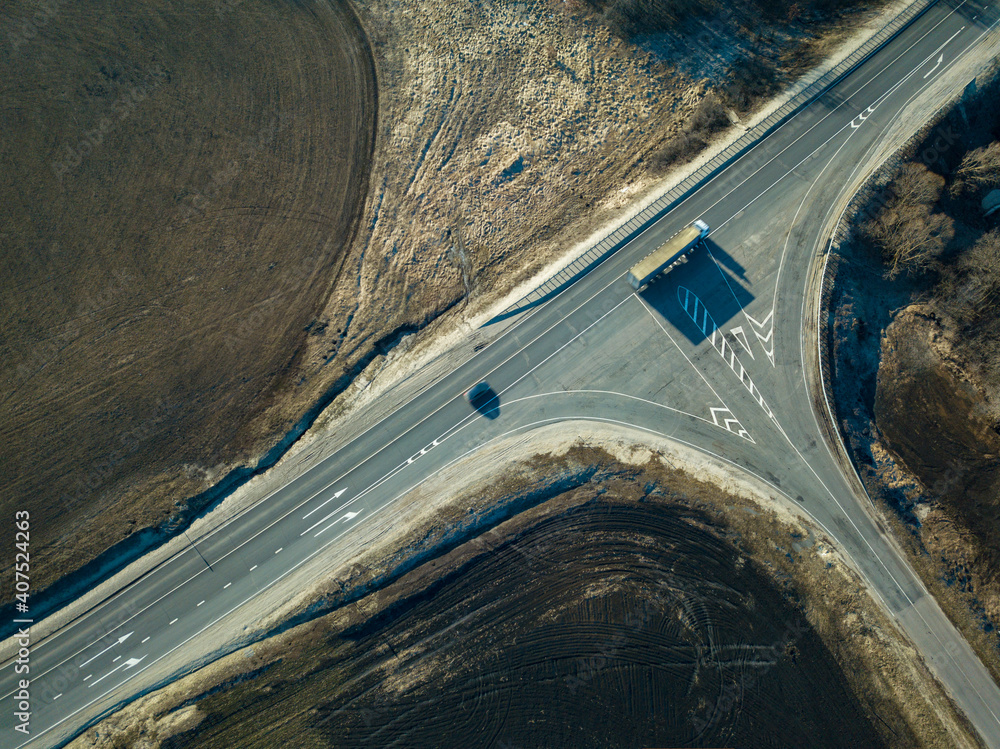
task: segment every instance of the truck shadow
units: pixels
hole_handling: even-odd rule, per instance
[[[689,261],[650,283],[639,295],[648,305],[683,334],[692,345],[697,345],[709,338],[716,328],[724,329],[731,322],[736,326],[747,325],[740,312],[756,298],[750,291],[743,266],[711,239],[706,239],[689,257]],[[745,331],[748,338],[752,338],[751,331]]]

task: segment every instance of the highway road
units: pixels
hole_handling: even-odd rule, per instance
[[[99,716],[152,686],[153,665],[180,654],[219,623],[240,617],[242,608],[371,518],[393,511],[393,502],[407,490],[494,439],[564,419],[620,423],[682,442],[754,474],[803,507],[841,546],[990,747],[1000,747],[1000,690],[878,525],[868,501],[823,437],[823,408],[817,404],[815,339],[806,334],[815,323],[816,270],[822,266],[833,211],[896,122],[901,109],[959,61],[981,52],[982,39],[998,18],[994,8],[957,0],[936,5],[865,62],[591,272],[553,298],[521,313],[495,341],[347,445],[256,505],[63,630],[33,645],[30,737],[14,730],[16,675],[11,661],[0,667],[0,745],[42,747],[62,744]],[[696,217],[713,227],[708,242],[687,263],[638,294],[623,279],[630,265]],[[499,395],[495,408],[484,414],[472,410],[461,394],[479,380],[487,380]]]

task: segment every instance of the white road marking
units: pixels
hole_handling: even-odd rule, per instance
[[[280,553],[283,549],[283,547],[280,547],[273,553],[276,554]]]
[[[199,607],[205,603],[205,600],[201,600],[196,606],[197,607]]]
[[[232,583],[230,582],[226,584],[223,589],[226,589],[232,585]]]
[[[648,313],[685,359],[693,370],[698,374],[722,405],[732,414],[725,402],[699,368],[695,366],[691,360],[681,348],[667,330],[654,315],[652,310],[646,302],[637,294],[633,293],[634,297],[639,300]],[[740,436],[754,444],[757,444],[748,431],[743,428],[740,423],[740,431],[736,432],[726,429],[729,431]],[[723,428],[717,421],[712,421],[714,425]]]
[[[252,571],[258,567],[259,566],[255,564],[255,565],[251,567],[249,571]]]
[[[86,681],[92,678],[92,674],[85,676],[83,680],[84,681]]]
[[[336,500],[341,496],[347,491],[347,487],[342,489],[335,492],[333,496],[312,510],[303,517],[304,520],[330,502]]]
[[[178,620],[179,619],[175,618],[169,622],[168,626],[169,626],[178,621]]]
[[[751,357],[751,358],[755,360],[755,356],[753,353],[746,335],[742,326],[738,326],[729,330],[733,336],[743,347]]]
[[[57,699],[62,696],[63,693],[59,693],[52,698],[53,700],[53,701]]]
[[[91,688],[120,669],[124,668],[126,670],[131,668],[143,660],[147,656],[143,656],[139,659],[131,658],[110,671],[106,674],[93,681],[87,688]]]
[[[148,636],[142,640],[140,644],[144,644],[146,642],[150,639],[150,636]]]
[[[342,521],[346,521],[348,522],[361,513],[363,509],[356,512],[349,512],[333,523],[316,533],[314,537],[317,537],[324,532]]]
[[[123,643],[134,633],[130,632],[120,637],[119,637],[117,641],[79,665],[80,669],[113,648]]]
[[[112,663],[116,662],[122,658],[122,657],[123,656],[119,655],[112,659]]]
[[[931,75],[941,64],[943,61],[943,53],[941,53],[938,58],[933,68],[922,77],[925,79]]]
[[[885,72],[888,68],[888,66],[887,66],[882,69],[878,71],[877,70],[871,79],[872,80],[873,80],[879,75]],[[530,314],[526,316],[516,323],[515,322],[515,327],[525,320],[525,319],[529,319],[532,315],[531,316]],[[764,138],[756,144],[754,145],[757,146],[766,141],[767,139],[768,138]],[[949,14],[949,16],[954,13],[957,9],[956,7],[956,9],[952,9]],[[933,29],[929,30],[931,31],[925,32],[925,33],[921,38],[922,40],[923,36],[924,36],[928,35]],[[909,49],[916,45],[918,43],[916,42],[915,42],[907,49]],[[935,28],[941,23],[943,23],[943,20],[937,23],[934,28]],[[55,725],[61,724],[65,719],[61,720]],[[43,733],[48,731],[52,729],[50,728],[43,730]],[[280,491],[280,489],[284,488],[284,486],[283,486],[278,489],[274,491]],[[985,35],[986,32],[984,30],[983,34],[980,35],[980,37],[984,35]],[[541,308],[546,305],[542,305],[542,307],[536,308],[536,311]],[[46,638],[48,639],[48,642],[51,642],[51,639]],[[970,49],[972,45],[968,45],[968,46]],[[373,428],[378,425],[373,425],[372,429]],[[962,5],[966,4],[963,1]],[[979,39],[977,38],[976,42],[978,42]],[[802,135],[804,136],[800,136],[800,137],[804,137],[805,134]],[[991,29],[993,25],[996,25],[994,23],[991,27]],[[770,136],[771,134],[769,133],[768,135]],[[891,61],[894,62],[895,62],[895,60]],[[58,633],[61,634],[62,634],[62,632]],[[898,57],[895,59],[899,59]],[[867,85],[867,81],[866,84],[864,85]],[[989,30],[988,28],[987,32]],[[903,54],[899,55],[902,56],[902,55]],[[780,130],[780,128],[777,129]],[[75,710],[74,715],[76,711]],[[919,43],[919,40],[917,40],[918,41]],[[890,65],[892,64],[891,62]]]
[[[848,93],[844,96],[844,100],[826,114],[816,123],[808,128],[788,145],[783,148],[776,154],[770,158],[762,165],[737,183],[727,192],[708,208],[710,209],[724,200],[733,192],[738,189],[750,179],[769,165],[802,139],[806,137],[816,128],[824,122],[828,118],[832,116],[856,93],[860,91],[866,86],[888,71],[888,69],[924,39],[932,33],[953,15],[955,14],[966,4],[967,0],[963,0],[958,5],[949,10],[948,14],[921,35],[893,59],[877,70],[873,71],[870,77],[866,80],[858,84],[857,89],[852,93]],[[509,336],[520,346],[520,340],[514,331],[525,322],[543,309],[548,306],[551,299],[531,310],[508,329],[494,340],[487,344],[484,350],[489,348],[502,339]],[[260,504],[292,484],[298,477],[279,487],[264,497],[259,501],[248,507],[222,524],[211,531],[209,535],[220,532],[248,512],[252,510]],[[768,142],[779,132],[783,130],[787,125],[793,121],[802,113],[809,110],[810,106],[805,106],[800,112],[796,112],[787,122],[769,132],[752,145],[745,155],[748,156]],[[366,429],[359,437],[363,436],[379,426],[387,420],[399,410],[410,403],[425,392],[430,385],[422,389],[406,402],[402,404],[377,422]],[[705,186],[721,181],[726,178],[731,168],[735,168],[735,161],[734,164],[722,170],[708,181]],[[970,44],[965,47],[963,53],[979,42],[979,41],[998,24],[994,23],[985,30]],[[36,647],[49,644],[69,630],[64,628],[52,636],[47,638]],[[168,593],[146,606],[131,616],[130,620],[141,613],[173,591],[168,591]],[[582,304],[567,315],[568,316],[575,312],[581,307],[607,288],[610,284],[609,284],[596,293]],[[679,210],[692,196],[688,196],[675,206],[671,213]],[[553,325],[531,341],[528,345],[547,333],[556,325]],[[104,603],[109,603],[124,594],[125,590],[123,590]],[[952,37],[938,48],[934,52],[938,52],[957,35],[957,31]],[[630,244],[642,235],[636,235],[628,240],[622,248]],[[250,538],[245,540],[237,549],[246,544],[262,531],[261,531]],[[334,458],[337,453],[334,453],[319,464],[320,466],[325,462]],[[307,502],[302,502],[295,508],[285,515],[292,513]],[[363,460],[342,475],[345,475],[365,461]],[[960,59],[961,53],[957,57],[948,64],[950,65]],[[283,517],[273,521],[272,525],[282,520],[286,516],[281,516]],[[98,609],[94,609],[85,616],[88,616]],[[183,582],[173,589],[175,590],[184,584]],[[13,692],[1,696],[4,698]],[[518,354],[513,354],[507,361]],[[325,487],[327,488],[335,482],[332,482]],[[12,665],[12,661],[4,666]],[[894,87],[889,93],[895,90],[895,85]],[[78,624],[82,619],[73,624]],[[441,409],[435,409],[435,413]],[[933,57],[933,53],[928,58]],[[431,413],[425,419],[430,417]],[[191,579],[198,575],[194,575]]]

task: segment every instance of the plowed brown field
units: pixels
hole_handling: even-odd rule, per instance
[[[40,588],[137,530],[156,526],[214,478],[212,466],[249,460],[261,436],[287,431],[287,424],[261,422],[278,389],[295,387],[288,374],[339,270],[365,195],[376,111],[375,71],[363,32],[346,4],[147,0],[129,3],[101,0],[84,4],[5,3],[0,120],[0,232],[0,514],[28,508],[32,515],[33,587]],[[10,569],[14,555],[4,553],[0,570]]]

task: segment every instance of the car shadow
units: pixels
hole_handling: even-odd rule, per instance
[[[486,391],[471,399],[470,403],[475,410],[485,417],[492,420],[498,418],[500,414],[500,403],[499,396],[492,388],[488,388]]]

